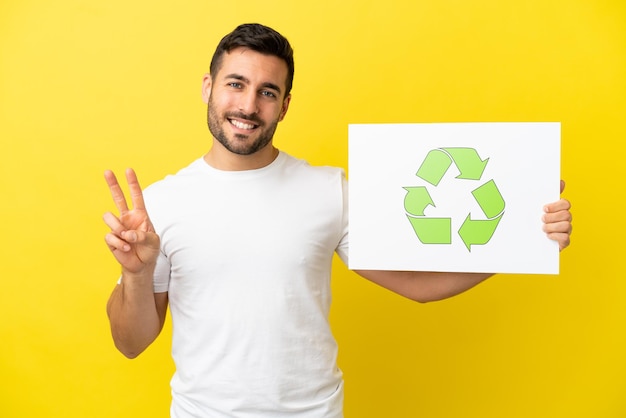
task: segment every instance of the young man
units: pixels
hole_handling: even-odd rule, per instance
[[[203,77],[202,96],[208,107],[208,124],[213,140],[208,153],[185,168],[146,189],[145,199],[133,170],[126,170],[133,208],[129,209],[113,172],[104,173],[120,216],[107,213],[103,218],[111,230],[104,239],[122,268],[122,278],[111,295],[107,308],[115,345],[130,359],[140,354],[160,334],[169,304],[173,323],[172,353],[177,368],[172,380],[172,417],[342,417],[343,378],[336,364],[337,347],[328,323],[331,262],[334,251],[346,262],[348,245],[347,186],[341,168],[313,167],[274,148],[272,141],[274,131],[288,110],[294,69],[292,51],[286,39],[270,28],[256,24],[240,26],[220,41],[211,63],[210,74]],[[360,275],[406,297],[425,303],[459,294],[491,276],[483,274],[371,271],[358,271]],[[562,199],[545,207],[544,228],[549,238],[558,241],[561,249],[569,245],[571,218],[569,201]]]

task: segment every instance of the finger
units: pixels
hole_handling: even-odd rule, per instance
[[[105,234],[105,241],[112,252],[119,251],[126,252],[130,251],[131,247],[130,244],[125,241],[112,233]]]
[[[570,245],[570,235],[565,233],[552,233],[547,235],[549,239],[553,240],[558,242],[559,248],[560,251],[564,249]]]
[[[560,233],[571,234],[573,228],[572,224],[568,221],[563,221],[561,222],[547,223],[543,225],[543,231],[549,234],[554,233]]]
[[[573,217],[572,216],[571,212],[570,212],[566,210],[562,210],[564,211],[560,211],[552,213],[547,213],[542,216],[542,221],[547,224],[550,223],[565,221],[571,222]]]
[[[135,172],[131,167],[126,170],[126,177],[129,187],[130,194],[133,207],[135,209],[145,210],[145,206],[142,191]]]
[[[544,206],[544,211],[547,213],[552,213],[560,211],[568,211],[571,207],[571,203],[566,199],[561,199],[555,202],[553,202]]]
[[[125,228],[121,222],[118,217],[111,213],[112,212],[108,212],[103,215],[103,219],[106,225],[110,228],[112,233],[120,237]]]
[[[560,180],[560,193],[563,193],[566,184],[564,180]]]
[[[114,173],[110,170],[106,170],[104,174],[105,179],[108,185],[114,202],[120,214],[125,214],[128,210],[126,199]]]

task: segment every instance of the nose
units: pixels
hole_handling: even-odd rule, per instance
[[[238,106],[240,111],[246,114],[256,114],[258,111],[258,101],[257,103],[258,98],[257,93],[250,89],[241,94],[239,98]]]

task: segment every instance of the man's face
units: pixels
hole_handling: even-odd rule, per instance
[[[283,120],[291,97],[285,97],[285,88],[288,70],[286,63],[277,57],[263,54],[244,48],[236,48],[222,57],[222,64],[217,73],[205,78],[203,88],[203,96],[208,105],[207,118],[209,129],[214,138],[230,152],[241,155],[251,155],[270,144],[279,121]]]

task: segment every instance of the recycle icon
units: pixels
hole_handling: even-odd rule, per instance
[[[490,179],[471,192],[483,213],[478,218],[470,212],[467,216],[459,229],[458,234],[470,253],[472,245],[486,245],[493,236],[500,221],[504,214],[505,202],[494,180]],[[440,148],[429,151],[415,175],[433,186],[438,186],[453,162],[460,173],[456,178],[462,181],[480,181],[489,159],[482,160],[476,150],[472,148]],[[403,187],[407,192],[404,202],[407,217],[420,242],[424,244],[452,244],[452,217],[429,217],[425,215],[425,210],[429,205],[436,206],[426,186]]]

